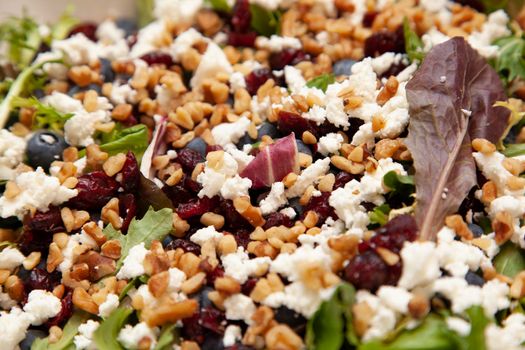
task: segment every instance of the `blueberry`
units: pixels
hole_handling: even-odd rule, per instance
[[[75,85],[70,88],[68,92],[68,95],[73,97],[74,95],[78,93],[83,92],[90,90],[95,90],[99,95],[103,94],[101,92],[101,86],[96,84],[93,84],[93,83],[86,86],[82,87]]]
[[[236,145],[237,147],[238,148],[242,150],[244,145],[248,144],[252,144],[257,142],[257,141],[253,139],[246,133],[245,135],[240,138]]]
[[[162,244],[163,247],[167,247],[173,240],[173,236],[169,235],[168,235],[163,239]]]
[[[349,59],[344,59],[339,61],[338,61],[334,64],[333,68],[333,72],[335,76],[344,75],[351,75],[351,70],[352,66],[356,63],[356,61]]]
[[[306,154],[312,156],[312,152],[310,148],[300,140],[298,139],[296,139],[297,146],[298,150],[298,152]]]
[[[64,149],[68,147],[68,145],[62,136],[50,131],[38,131],[30,138],[27,144],[26,154],[27,156],[29,165],[35,168],[40,167],[47,171],[53,161],[60,160],[62,159],[62,153]]]
[[[279,133],[277,129],[273,124],[265,122],[266,123],[262,123],[258,129],[258,135],[257,139],[260,141],[264,135],[268,135],[269,136],[273,139],[275,139],[279,137]]]
[[[41,330],[31,329],[29,329],[26,334],[26,336],[24,340],[19,344],[21,350],[29,350],[34,342],[37,338],[44,338],[47,336],[45,332]]]
[[[299,202],[299,198],[294,198],[289,201],[289,206],[294,209],[297,215],[300,216],[303,214],[303,207]]]
[[[471,231],[473,233],[474,237],[479,237],[484,234],[484,232],[482,228],[478,225],[471,223],[472,224],[468,224],[468,227]]]
[[[205,308],[213,306],[213,305],[209,298],[208,297],[208,293],[214,290],[212,287],[205,286],[198,292],[197,299],[201,308]]]
[[[133,20],[128,18],[121,18],[116,20],[116,24],[118,28],[124,30],[125,34],[126,37],[131,35],[135,33],[137,29],[136,21]]]
[[[207,143],[201,138],[200,137],[196,137],[188,143],[186,147],[201,154],[204,159],[206,156]]]
[[[99,59],[101,65],[100,68],[100,74],[101,74],[104,81],[105,82],[113,82],[115,79],[115,74],[112,68],[111,63],[109,60],[102,58]]]
[[[474,272],[470,271],[468,271],[465,277],[466,280],[468,284],[473,285],[479,286],[483,286],[485,282],[483,278]]]
[[[288,308],[284,306],[280,306],[275,312],[275,319],[277,322],[287,324],[291,328],[298,333],[301,333],[305,328],[307,320],[303,316]]]

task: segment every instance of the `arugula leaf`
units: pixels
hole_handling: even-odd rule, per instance
[[[486,348],[484,332],[486,327],[490,322],[488,318],[486,317],[482,307],[480,306],[472,306],[465,311],[469,319],[471,326],[471,330],[469,335],[465,337],[463,342],[464,344],[462,348],[465,350],[485,350]]]
[[[521,36],[511,36],[498,39],[494,44],[500,47],[498,56],[495,61],[494,67],[507,84],[516,78],[525,78],[525,39]]]
[[[172,324],[170,325],[164,326],[162,330],[159,338],[154,350],[167,350],[171,348],[171,346],[179,337],[176,327],[176,324]]]
[[[417,34],[413,31],[407,18],[405,18],[403,24],[403,30],[405,42],[405,49],[409,58],[411,62],[416,61],[422,62],[425,56],[423,49],[423,43]]]
[[[207,1],[214,10],[221,12],[229,13],[231,10],[231,9],[226,0],[207,0]]]
[[[35,111],[35,119],[34,124],[36,128],[41,129],[51,129],[57,131],[63,130],[65,122],[73,116],[73,113],[63,114],[57,111],[54,107],[45,104],[40,101],[35,97],[26,98],[16,97],[13,100],[13,107],[20,107],[33,108]]]
[[[26,88],[28,83],[33,79],[35,72],[47,63],[55,63],[62,62],[59,60],[50,60],[35,64],[34,64],[26,68],[18,75],[16,79],[11,86],[9,92],[0,104],[0,128],[3,128],[9,117],[12,107],[13,100],[17,97],[21,95]]]
[[[345,282],[338,287],[330,299],[322,302],[319,308],[308,321],[306,331],[306,344],[308,349],[339,350],[345,340],[345,334],[347,340],[353,344],[357,343],[357,338],[353,332],[351,307],[355,301],[355,290],[353,286]]]
[[[280,19],[282,14],[279,10],[273,11],[268,10],[256,4],[250,4],[251,20],[251,26],[257,33],[268,37],[274,34],[278,34],[280,27]]]
[[[388,204],[384,204],[374,208],[373,211],[369,212],[369,217],[371,225],[372,224],[376,224],[381,226],[385,225],[388,221],[389,216],[388,215],[391,210],[390,206]]]
[[[34,341],[31,347],[31,350],[61,350],[68,349],[73,343],[74,336],[78,333],[79,326],[83,323],[89,318],[89,314],[82,312],[78,311],[73,314],[64,327],[62,335],[58,342],[50,344],[48,338],[41,338]]]
[[[148,146],[148,128],[143,124],[138,124],[125,129],[117,129],[109,133],[103,134],[102,139],[103,143],[100,145],[100,149],[112,155],[119,153],[127,153],[128,151],[132,151],[136,158],[140,160],[144,152]],[[81,150],[79,153],[79,157],[85,156],[85,150]]]
[[[0,25],[0,43],[7,43],[7,59],[21,69],[25,68],[30,64],[39,48],[42,41],[37,23],[31,18],[24,13],[22,17],[10,17]]]
[[[335,81],[335,77],[333,73],[327,73],[316,77],[310,80],[306,83],[306,86],[310,88],[317,88],[325,92],[330,84],[333,84]]]
[[[114,311],[104,320],[101,323],[94,333],[93,340],[99,350],[113,350],[124,349],[117,340],[117,337],[119,332],[125,323],[127,319],[132,313],[133,309],[125,307],[119,307]]]
[[[497,272],[512,278],[517,274],[523,270],[525,270],[525,252],[518,246],[511,242],[506,242],[503,246],[500,251],[493,260],[493,264]]]
[[[171,231],[173,219],[172,216],[172,209],[166,208],[156,211],[151,207],[141,220],[133,219],[130,224],[126,235],[124,235],[119,231],[115,230],[111,225],[106,226],[104,233],[108,239],[116,239],[120,241],[121,247],[121,256],[117,263],[117,271],[121,267],[124,260],[132,247],[143,242],[148,249],[153,240],[161,240]]]

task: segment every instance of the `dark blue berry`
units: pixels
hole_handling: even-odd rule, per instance
[[[466,280],[468,284],[473,285],[479,286],[483,286],[485,282],[483,278],[474,272],[470,271],[468,271],[465,277]]]
[[[95,90],[100,96],[102,94],[101,90],[101,86],[96,84],[89,84],[89,85],[82,87],[75,85],[70,88],[68,92],[68,95],[73,97],[75,94],[91,90]]]
[[[260,141],[261,140],[263,136],[267,135],[271,137],[273,139],[275,139],[279,137],[279,133],[275,125],[265,122],[263,123],[262,123],[258,129],[258,138],[256,138]]]
[[[337,61],[333,66],[333,73],[335,76],[344,75],[351,75],[351,70],[352,66],[356,63],[356,61],[349,59],[342,59],[344,60]]]
[[[112,68],[111,62],[108,60],[104,58],[99,58],[100,64],[100,74],[101,74],[104,81],[105,82],[113,82],[115,79],[115,74]]]
[[[473,233],[474,237],[479,237],[484,234],[484,232],[482,228],[478,225],[471,223],[472,224],[468,224],[468,227],[471,231]]]
[[[200,137],[196,137],[187,144],[186,148],[188,148],[201,154],[204,159],[206,156],[207,143],[201,138]]]
[[[62,136],[50,131],[37,131],[29,140],[27,146],[26,153],[29,165],[35,168],[37,167],[41,167],[46,171],[49,169],[51,162],[62,159],[62,153],[68,145]]]
[[[124,30],[125,34],[126,37],[131,35],[135,33],[137,30],[137,26],[136,21],[133,20],[128,18],[119,18],[121,19],[117,19],[115,23],[116,23],[117,27],[123,30]]]
[[[46,338],[47,334],[42,330],[33,329],[29,329],[26,334],[26,336],[24,340],[19,344],[21,350],[30,350],[32,346],[36,339],[41,338]]]
[[[312,156],[312,152],[310,148],[300,140],[298,139],[296,139],[297,146],[298,150],[298,152],[306,154]]]

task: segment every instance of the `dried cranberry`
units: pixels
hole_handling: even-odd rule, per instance
[[[344,186],[353,179],[356,177],[346,172],[340,171],[342,172],[337,173],[335,177],[334,189],[336,189]]]
[[[369,246],[374,249],[378,247],[382,247],[390,250],[396,253],[400,251],[405,241],[413,241],[417,238],[418,228],[413,216],[407,215],[401,215],[392,219],[385,225],[377,230],[375,235],[369,240]]]
[[[66,295],[62,298],[61,303],[61,311],[54,317],[50,319],[46,322],[46,327],[51,328],[49,327],[56,326],[63,326],[72,315],[73,313],[73,309],[72,296],[73,294],[71,290],[69,290]]]
[[[24,230],[18,242],[20,249],[23,254],[27,255],[34,251],[39,252],[43,254],[47,254],[49,246],[52,240],[52,234],[47,232],[35,232],[28,230]]]
[[[380,79],[384,78],[388,78],[391,76],[396,76],[408,66],[402,61],[393,64],[384,72],[379,76]]]
[[[135,197],[133,194],[124,194],[119,197],[119,208],[120,216],[124,218],[122,223],[121,230],[124,234],[126,234],[130,223],[132,219],[136,216],[137,210],[137,205]]]
[[[223,150],[223,147],[219,145],[207,145],[206,148],[206,154],[212,152],[216,151]]]
[[[200,255],[200,246],[188,240],[179,238],[175,239],[168,244],[166,248],[168,250],[174,250],[178,248],[180,248],[184,250],[184,252],[188,253],[192,253],[196,255]]]
[[[312,132],[312,128],[307,119],[301,117],[299,114],[291,112],[285,111],[280,111],[278,115],[278,129],[284,134],[288,134],[293,132],[297,135],[302,135],[306,131]]]
[[[244,33],[240,32],[229,32],[228,35],[228,44],[237,47],[253,47],[255,46],[255,42],[257,35],[257,33],[252,31],[253,32],[248,32]]]
[[[305,330],[307,319],[300,314],[290,309],[285,306],[282,306],[275,310],[275,319],[278,323],[282,323],[286,324],[291,328],[298,334],[301,334]]]
[[[373,34],[365,40],[365,44],[364,49],[365,56],[375,57],[387,52],[404,53],[405,51],[405,46],[403,30],[401,25],[397,30],[393,32],[386,30],[379,31]]]
[[[92,22],[82,22],[74,27],[69,33],[68,37],[70,37],[76,34],[80,33],[84,34],[87,38],[93,41],[97,41],[96,32],[97,28],[97,24]]]
[[[213,286],[215,282],[216,279],[224,276],[224,272],[223,268],[218,265],[214,267],[206,260],[205,260],[198,266],[206,273],[207,283],[208,285]]]
[[[188,339],[195,341],[198,343],[202,343],[204,340],[204,330],[200,322],[200,312],[196,311],[191,317],[186,318],[182,320],[183,325],[182,330],[183,336]]]
[[[284,225],[283,226],[289,227],[293,227],[293,223],[291,219],[286,215],[282,213],[278,212],[274,212],[274,213],[269,214],[263,227],[265,231],[271,227]]]
[[[233,8],[231,20],[231,24],[235,32],[240,33],[245,33],[250,30],[251,20],[251,16],[249,0],[237,0]]]
[[[378,12],[374,11],[369,11],[364,14],[362,22],[363,27],[367,28],[371,28],[374,21],[378,14]]]
[[[250,236],[251,231],[244,229],[239,229],[241,230],[237,230],[234,234],[234,237],[238,246],[243,246],[246,250],[248,245],[251,241]]]
[[[184,220],[197,216],[199,216],[211,210],[216,207],[219,203],[218,197],[208,198],[207,196],[202,198],[194,198],[187,203],[181,204],[180,203],[176,210],[177,214]]]
[[[280,52],[271,54],[269,60],[270,65],[273,70],[279,70],[283,69],[286,65],[294,65],[302,61],[310,59],[310,56],[301,50],[290,48],[286,48]]]
[[[78,191],[78,195],[70,200],[67,204],[78,209],[91,210],[99,209],[105,205],[117,192],[120,184],[112,178],[108,176],[102,171],[96,171],[82,176],[78,178],[78,183],[76,187]]]
[[[253,70],[249,75],[248,74],[245,78],[247,90],[252,96],[256,94],[260,86],[261,86],[268,80],[274,78],[272,71],[268,68],[261,68]]]
[[[54,206],[50,206],[48,211],[44,212],[37,211],[32,217],[27,217],[24,221],[24,223],[28,229],[34,231],[50,233],[55,233],[60,232],[65,230],[63,222],[61,217],[60,208]]]
[[[251,226],[247,220],[242,216],[238,213],[233,204],[233,201],[229,200],[223,200],[220,204],[220,212],[225,218],[225,226],[229,229],[233,231],[242,228],[250,228]]]
[[[344,276],[345,280],[353,284],[356,288],[374,291],[382,285],[388,284],[390,271],[388,266],[373,250],[370,250],[358,255],[351,260],[344,270]]]
[[[203,327],[215,333],[220,334],[224,334],[224,327],[222,324],[224,320],[224,313],[213,307],[207,307],[201,309],[200,316],[200,321]]]
[[[171,200],[175,208],[182,203],[186,203],[195,196],[190,192],[188,188],[184,184],[184,179],[175,186],[163,186],[162,190]]]
[[[195,167],[198,163],[204,162],[204,159],[200,153],[194,150],[187,148],[185,148],[178,152],[176,160],[182,167],[184,171],[188,172],[192,172]]]
[[[249,296],[255,287],[258,280],[257,278],[249,278],[241,287],[241,292],[244,294]]]
[[[28,294],[31,290],[40,289],[52,291],[56,286],[60,284],[61,278],[61,273],[57,271],[50,273],[46,270],[38,267],[31,270],[28,277],[24,282],[25,289]]]
[[[316,212],[318,216],[318,224],[323,224],[329,216],[334,219],[338,218],[335,212],[333,207],[329,205],[329,199],[332,192],[322,192],[320,196],[316,197],[312,196],[308,204],[304,208],[304,216],[309,210]]]
[[[155,51],[154,52],[150,52],[139,57],[149,65],[164,65],[167,67],[173,65],[173,61],[172,56],[168,54],[163,52]]]
[[[138,164],[134,154],[130,150],[126,156],[126,160],[121,171],[122,176],[122,180],[121,184],[126,192],[133,192],[137,189],[140,179],[140,173]]]

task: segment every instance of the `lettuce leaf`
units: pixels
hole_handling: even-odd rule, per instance
[[[273,34],[278,34],[280,27],[280,19],[282,14],[279,10],[273,11],[268,10],[256,4],[250,4],[251,22],[251,26],[258,34],[269,37]]]
[[[405,42],[405,49],[410,61],[417,61],[422,62],[425,56],[423,49],[423,43],[417,34],[413,31],[407,18],[405,18],[403,24],[403,30]]]
[[[386,224],[388,221],[389,215],[388,215],[391,209],[389,205],[388,204],[384,204],[374,208],[373,211],[372,211],[368,213],[370,221],[371,224],[376,225],[382,226]]]
[[[101,323],[94,333],[93,340],[99,350],[119,350],[123,348],[117,340],[118,333],[124,325],[126,321],[133,311],[133,309],[126,307],[119,307],[114,311],[104,320]]]
[[[314,78],[310,80],[306,83],[306,86],[310,88],[317,88],[325,92],[329,85],[334,83],[335,81],[335,76],[331,73],[326,73],[328,74],[323,74]]]
[[[517,78],[525,78],[525,40],[522,35],[519,36],[511,36],[498,39],[494,44],[500,47],[498,56],[495,61],[494,66],[497,71],[507,84]]]
[[[37,22],[24,13],[22,17],[10,17],[0,25],[0,43],[7,44],[6,54],[9,61],[17,65],[19,69],[24,69],[30,64],[39,48],[42,41]]]
[[[508,277],[513,278],[520,272],[525,269],[525,252],[518,246],[511,242],[506,242],[502,247],[500,251],[493,260],[493,264],[497,272]]]
[[[62,335],[58,342],[50,344],[48,338],[42,338],[35,340],[31,347],[31,350],[60,350],[69,349],[73,345],[73,341],[74,337],[78,332],[79,326],[83,323],[89,318],[89,314],[85,313],[86,312],[76,311],[68,321],[64,327]]]
[[[164,326],[162,330],[159,338],[154,350],[167,350],[172,348],[172,345],[179,337],[175,324],[170,324],[172,325],[168,325]]]
[[[222,12],[228,13],[232,10],[231,9],[226,0],[206,0],[207,4],[208,2],[212,8],[217,11]]]

